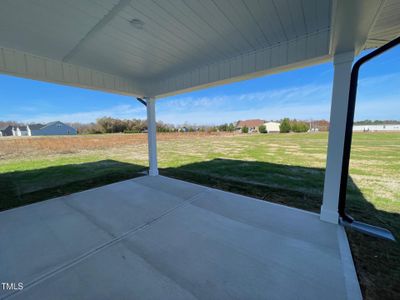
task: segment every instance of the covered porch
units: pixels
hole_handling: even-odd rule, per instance
[[[0,291],[0,298],[63,299],[81,298],[94,299],[175,299],[179,298],[220,299],[360,299],[361,295],[345,231],[339,223],[340,191],[347,182],[342,180],[346,163],[344,159],[351,69],[354,58],[364,49],[380,46],[395,38],[400,28],[400,21],[392,16],[400,12],[399,3],[395,0],[224,1],[143,1],[139,0],[23,1],[3,1],[0,5],[0,72],[16,76],[127,95],[143,103],[147,110],[149,162],[149,175],[134,179],[6,211],[0,213],[0,283],[23,283],[23,289],[11,286]],[[320,215],[159,176],[158,171],[156,129],[156,102],[161,98],[208,87],[309,66],[325,62],[334,62],[334,72],[328,148],[323,200]]]
[[[343,227],[321,221],[316,214],[161,176],[145,176],[7,211],[0,213],[0,239],[3,245],[0,257],[2,269],[1,282],[24,282],[24,289],[19,291],[1,291],[1,298],[32,299],[253,299],[360,299],[361,295],[346,236]]]

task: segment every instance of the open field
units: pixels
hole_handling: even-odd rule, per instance
[[[327,133],[259,135],[216,134],[212,135],[183,133],[177,134],[158,134],[159,165],[161,174],[186,180],[312,211],[318,211],[321,204],[327,141]],[[121,135],[97,135],[72,137],[28,138],[0,138],[0,210],[25,204],[136,176],[147,167],[147,139],[145,134]],[[400,133],[355,133],[354,138],[348,192],[349,213],[358,220],[389,228],[400,240]],[[368,299],[400,299],[400,244],[376,239],[355,232],[347,231],[364,297]]]
[[[65,136],[50,136],[42,137],[38,136],[26,137],[2,137],[0,141],[0,159],[19,158],[26,155],[31,156],[39,155],[76,153],[83,150],[106,149],[115,148],[123,146],[130,146],[147,144],[147,133],[138,133],[136,134],[107,134],[87,135]],[[182,139],[189,139],[207,136],[221,135],[217,133],[212,134],[203,132],[198,132],[189,134],[181,133],[177,133],[159,134],[157,138],[160,141],[164,141]],[[227,133],[223,135],[233,135]]]

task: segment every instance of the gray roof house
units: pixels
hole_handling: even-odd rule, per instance
[[[29,127],[31,131],[34,130],[39,130],[45,126],[44,124],[29,124]]]
[[[15,131],[14,126],[10,125],[0,128],[0,136],[11,136],[15,135],[14,133]]]
[[[74,128],[59,121],[55,121],[47,124],[32,124],[25,126],[14,126],[10,125],[0,129],[0,136],[38,136],[61,135],[76,135],[78,131]]]
[[[9,125],[0,129],[0,136],[30,136],[30,131],[29,126],[17,126]]]
[[[19,136],[30,136],[30,130],[29,126],[16,126],[15,129],[16,134],[14,135]]]
[[[74,128],[59,121],[55,121],[44,125],[42,124],[33,124],[29,125],[30,131],[32,136],[38,136],[57,135],[76,135],[78,131]]]

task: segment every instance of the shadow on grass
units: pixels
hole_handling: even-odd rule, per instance
[[[127,179],[143,175],[139,172],[145,171],[145,166],[127,163],[111,160],[103,160],[94,162],[54,166],[46,168],[22,171],[18,171],[0,174],[0,211],[48,199],[73,193]]]
[[[319,212],[322,200],[325,169],[286,165],[263,162],[226,159],[212,159],[214,160],[193,163],[174,168],[166,168],[159,170],[162,174],[184,180],[196,182],[205,185],[211,186],[241,194],[251,195],[258,198],[307,210]],[[373,223],[378,226],[399,228],[400,223],[396,222],[399,214],[377,210],[374,205],[367,201],[360,190],[350,176],[347,189],[347,207],[350,214],[361,221]],[[399,231],[395,230],[396,237],[400,238]],[[396,221],[391,222],[387,219]]]
[[[193,163],[174,168],[168,168],[160,169],[160,174],[220,189],[311,211],[318,212],[321,206],[324,177],[324,169],[303,167],[252,161],[248,161],[225,159],[216,159],[208,161]],[[0,210],[3,210],[44,200],[143,175],[144,166],[109,160],[95,162],[58,166],[34,170],[13,172],[0,174]],[[400,299],[400,249],[399,244],[374,238],[352,231],[347,231],[363,294],[366,299]],[[400,224],[399,214],[378,210],[370,203],[365,198],[362,193],[350,178],[348,186],[348,212],[358,220],[390,229],[399,240]]]

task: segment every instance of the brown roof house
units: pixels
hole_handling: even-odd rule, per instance
[[[249,133],[255,132],[259,132],[258,127],[264,124],[265,122],[265,120],[257,119],[253,119],[249,120],[239,120],[236,125],[236,130],[241,131],[243,127],[248,127],[249,131]]]

